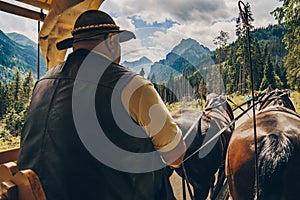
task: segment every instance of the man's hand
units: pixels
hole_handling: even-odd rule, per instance
[[[177,147],[170,151],[162,153],[163,160],[171,167],[174,168],[178,168],[180,167],[185,155],[186,147],[185,141],[181,140]]]

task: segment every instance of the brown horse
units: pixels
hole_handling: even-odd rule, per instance
[[[295,112],[293,104],[289,98],[288,93],[277,90],[268,94],[263,100],[261,106],[261,111],[257,113],[256,118],[258,165],[257,173],[259,178],[257,188],[255,178],[255,152],[253,130],[253,118],[249,119],[236,128],[232,135],[229,145],[226,160],[226,173],[231,195],[233,200],[256,199],[271,199],[269,200],[295,199],[299,198],[298,192],[300,189],[300,174],[299,170],[300,164],[300,116]]]
[[[211,185],[214,183],[216,171],[220,168],[224,170],[224,165],[227,147],[231,134],[234,128],[234,125],[226,130],[215,140],[193,156],[190,155],[195,152],[205,143],[223,128],[227,126],[231,121],[234,118],[232,110],[224,97],[214,94],[207,95],[207,102],[202,115],[200,111],[186,110],[176,111],[172,116],[185,135],[196,120],[196,124],[191,133],[186,139],[186,143],[189,145],[185,156],[185,158],[188,158],[184,163],[188,179],[194,190],[194,199],[199,200],[207,198]],[[175,171],[181,176],[183,176],[183,172],[181,168]],[[201,117],[199,121],[200,114]]]

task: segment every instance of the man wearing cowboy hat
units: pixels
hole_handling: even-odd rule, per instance
[[[121,56],[120,43],[136,37],[132,32],[120,29],[109,15],[96,9],[82,13],[77,19],[72,32],[73,37],[62,41],[57,44],[58,49],[66,49],[72,47],[74,51],[68,57],[66,61],[48,71],[46,75],[39,80],[35,86],[31,103],[22,133],[21,146],[18,162],[20,169],[33,169],[39,177],[48,200],[88,199],[131,200],[147,200],[174,199],[167,174],[165,164],[175,168],[179,167],[184,157],[185,147],[180,129],[176,125],[152,84],[148,81],[119,65]]]

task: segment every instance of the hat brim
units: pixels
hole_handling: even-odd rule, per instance
[[[98,34],[102,34],[113,33],[117,32],[119,34],[120,42],[120,43],[125,42],[131,39],[136,39],[136,37],[134,33],[130,31],[124,30],[120,30],[116,31],[103,31]],[[62,50],[66,49],[71,48],[73,43],[74,37],[70,38],[68,38],[57,43],[56,46],[58,50]],[[87,37],[86,35],[85,37]]]

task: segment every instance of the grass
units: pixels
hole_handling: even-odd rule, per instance
[[[0,119],[0,131],[1,133],[4,129],[4,124]]]
[[[291,96],[293,100],[294,106],[295,104],[296,112],[299,113],[300,113],[300,92],[296,91],[293,91],[291,94]],[[240,105],[246,101],[246,96],[239,95],[233,94],[226,96],[231,99],[235,104]],[[236,106],[231,104],[230,102],[230,105],[232,106],[233,110]]]
[[[205,101],[204,100],[200,101],[202,102],[195,100],[191,101],[186,101],[178,102],[170,104],[166,103],[166,105],[170,112],[172,112],[180,109],[195,110],[203,110],[203,109],[205,105]],[[240,105],[246,101],[246,96],[241,95],[231,94],[232,95],[227,95],[228,99],[229,97],[236,105],[234,105],[233,104],[229,102],[229,103],[233,110],[237,105]]]
[[[236,105],[234,105],[230,102],[229,103],[232,108],[233,109],[234,109],[238,106],[237,105],[240,105],[246,102],[246,96],[240,95],[238,95],[234,93],[234,94],[227,95],[228,98],[233,101]]]
[[[166,103],[166,106],[170,112],[172,112],[178,110],[203,110],[205,103],[204,101],[192,100],[194,101],[186,101],[178,102],[170,104]]]
[[[19,136],[15,137],[13,136],[9,139],[4,139],[3,141],[3,138],[0,138],[0,151],[2,151],[10,149],[17,147],[20,147],[20,138]]]
[[[197,108],[198,109],[203,110],[205,103],[203,100],[202,105],[196,101],[188,102],[182,101],[184,102],[179,102],[171,104],[167,104],[168,109],[172,112],[173,111],[180,109],[193,109]],[[234,105],[230,102],[229,103],[233,110],[234,109],[235,109],[237,104],[238,105],[240,105],[246,102],[246,95],[241,95],[234,93],[233,94],[227,95],[226,96],[233,101],[236,105]],[[293,97],[293,102],[296,108],[296,112],[299,113],[300,113],[300,92],[294,91],[291,93],[292,99]],[[196,106],[198,103],[198,107]]]
[[[4,128],[4,124],[1,120],[0,123],[0,151],[2,151],[17,147],[21,146],[20,145],[20,136],[14,137],[16,136],[11,136]]]

